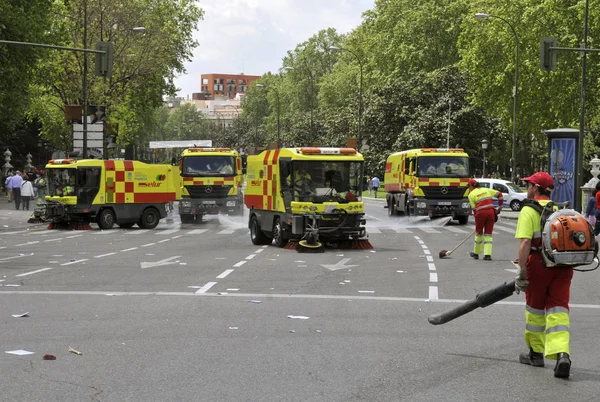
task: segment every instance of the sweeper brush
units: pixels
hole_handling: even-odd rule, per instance
[[[445,250],[441,250],[439,253],[439,258],[441,259],[449,256],[455,251],[463,244],[472,236],[475,234],[475,231],[473,231],[465,238],[455,247],[453,249],[449,251]]]

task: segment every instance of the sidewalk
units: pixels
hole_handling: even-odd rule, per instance
[[[35,226],[27,222],[30,217],[37,206],[35,200],[30,201],[30,206],[29,210],[16,210],[14,201],[8,202],[8,198],[3,193],[0,197],[0,233],[3,231],[9,231],[13,229],[28,227],[32,227]],[[21,204],[20,208],[22,208]]]

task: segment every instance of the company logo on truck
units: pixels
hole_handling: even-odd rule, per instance
[[[152,188],[156,188],[161,186],[162,184],[161,182],[153,181],[151,182],[145,182],[139,183],[139,187]]]

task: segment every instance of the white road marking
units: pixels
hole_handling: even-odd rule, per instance
[[[158,243],[162,243],[170,241],[172,239],[168,238],[170,239],[164,239],[157,242]]]
[[[94,256],[94,258],[100,258],[112,255],[114,255],[117,253],[115,252],[110,252],[112,253],[108,253],[100,255]]]
[[[206,284],[201,288],[196,291],[195,294],[201,294],[205,293],[213,286],[218,282],[209,282]]]
[[[13,245],[16,247],[21,246],[25,246],[35,244],[40,242],[38,241],[30,241],[30,242]]]
[[[246,263],[248,261],[241,261],[233,265],[233,267],[240,267]]]
[[[142,247],[147,247],[155,245],[157,243],[150,243],[146,244],[140,246]]]
[[[16,255],[18,256],[5,257],[0,259],[0,262],[2,262],[10,260],[25,257],[29,255]]]
[[[60,237],[62,238],[48,239],[50,240],[44,240],[44,242],[49,242],[60,241],[64,238]]]
[[[46,268],[44,268],[37,270],[28,272],[16,275],[16,277],[21,277],[34,274],[37,273],[53,269],[49,267]]]
[[[452,232],[457,233],[468,233],[468,231],[451,226],[447,226],[443,228],[445,229]]]
[[[215,278],[219,279],[222,279],[226,277],[235,270],[231,269],[227,269],[229,270],[226,270]]]
[[[411,233],[413,232],[409,230],[404,228],[394,228],[393,230],[397,233]]]
[[[257,250],[256,249],[255,253],[259,253],[265,250],[262,248]]]
[[[219,230],[218,234],[232,234],[238,229],[225,229],[220,231]]]
[[[70,239],[71,238],[75,238],[83,236],[82,234],[76,234],[78,235],[67,236],[66,238]]]
[[[175,233],[179,231],[181,229],[179,228],[173,228],[175,229],[164,230],[160,230],[154,235],[167,235]]]
[[[432,272],[430,274],[430,282],[435,283],[439,282],[438,281],[438,277],[437,274],[438,273]]]
[[[125,252],[132,251],[138,249],[138,247],[134,247],[126,249],[119,251],[121,252]]]
[[[256,255],[257,254],[252,254],[250,255],[245,258],[246,260],[250,260],[254,258]]]
[[[430,271],[435,271],[436,269],[436,267],[434,263],[428,263],[428,267]]]
[[[60,264],[62,266],[77,264],[78,263],[88,261],[88,259],[79,259],[81,260],[77,260],[66,263]]]
[[[194,229],[196,230],[192,230],[187,233],[189,235],[196,235],[204,233],[209,230],[207,229]]]
[[[438,233],[442,233],[441,232],[433,228],[427,227],[418,228],[426,233],[434,234]]]
[[[128,235],[137,235],[151,231],[148,229],[141,229],[139,230],[130,230],[125,233]]]
[[[438,287],[436,286],[430,286],[429,289],[429,300],[438,300]]]

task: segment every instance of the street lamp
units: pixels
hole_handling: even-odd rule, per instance
[[[362,91],[363,71],[363,67],[362,62],[359,56],[354,52],[346,48],[332,46],[328,48],[333,51],[346,51],[350,53],[355,57],[359,64],[360,69],[359,92],[359,99],[358,122],[358,126],[357,133],[358,143],[357,147],[359,151],[362,146],[361,123],[363,108],[363,95]]]
[[[265,88],[268,90],[272,88],[276,95],[277,109],[276,108],[277,120],[277,148],[278,150],[281,146],[280,137],[280,100],[278,91],[276,87],[274,86],[266,86],[263,84],[259,83],[255,86],[261,88]]]
[[[481,142],[481,146],[483,151],[483,170],[482,177],[485,178],[486,176],[485,171],[486,173],[486,159],[485,152],[488,148],[489,142],[487,139],[483,139]]]
[[[514,184],[516,176],[516,149],[517,127],[518,90],[518,80],[519,72],[518,74],[519,54],[519,38],[512,24],[507,20],[501,17],[494,15],[483,13],[476,13],[475,17],[480,20],[491,18],[496,18],[506,23],[510,27],[515,39],[515,71],[514,76],[513,99],[513,126],[512,141],[511,164],[511,180]]]

